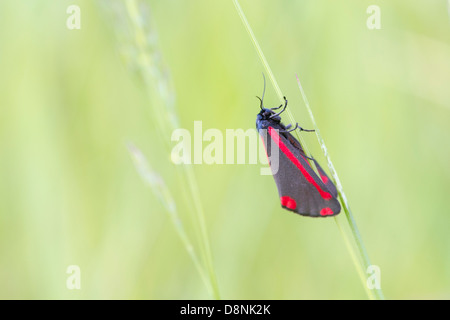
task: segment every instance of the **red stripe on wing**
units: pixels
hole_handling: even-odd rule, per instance
[[[323,199],[328,200],[332,199],[332,195],[324,190],[320,187],[309,173],[300,162],[289,149],[280,138],[276,130],[271,127],[268,127],[268,131],[273,140],[278,146],[279,148],[288,158],[301,172],[308,182],[312,184],[318,191],[320,195]]]

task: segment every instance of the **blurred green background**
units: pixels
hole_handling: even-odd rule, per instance
[[[140,148],[173,194],[181,219],[194,244],[199,245],[188,197],[170,161],[170,138],[155,127],[155,110],[165,106],[155,105],[154,92],[143,82],[132,60],[140,58],[126,44],[127,31],[118,17],[126,17],[120,1],[102,2],[83,0],[0,1],[0,299],[196,299],[211,298],[158,198],[137,173],[125,144],[130,141]],[[381,283],[386,299],[450,299],[450,147],[450,24],[446,1],[417,0],[413,1],[315,0],[245,1],[240,2],[297,121],[306,129],[312,126],[294,77],[298,72],[321,132],[342,183],[372,263],[381,267]],[[194,170],[204,211],[221,298],[230,299],[363,299],[367,297],[334,219],[309,219],[281,209],[273,177],[259,175],[260,165],[195,165]],[[157,50],[171,80],[180,127],[192,130],[194,120],[203,120],[203,129],[253,129],[259,107],[255,95],[261,95],[263,67],[231,1],[182,1],[143,1],[149,6],[152,32],[159,37],[150,50]],[[381,7],[381,30],[368,30],[366,8],[374,3]],[[67,266],[78,265],[81,270],[81,290],[66,289]],[[68,6],[74,4],[81,8],[81,30],[69,30],[66,25]],[[313,156],[325,162],[314,134],[302,134]],[[264,100],[267,106],[280,104],[270,83]]]

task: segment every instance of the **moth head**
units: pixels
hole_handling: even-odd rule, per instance
[[[265,108],[262,108],[258,115],[258,119],[261,120],[269,120],[279,121],[281,120],[280,116],[276,115],[276,114],[273,110]]]

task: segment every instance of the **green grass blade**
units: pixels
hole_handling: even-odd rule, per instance
[[[162,62],[162,56],[156,43],[157,33],[152,25],[152,21],[148,6],[144,1],[138,0],[103,1],[105,10],[115,5],[116,12],[119,28],[115,28],[121,39],[124,52],[128,53],[126,60],[131,68],[140,78],[144,84],[144,88],[149,100],[151,118],[156,126],[156,132],[168,149],[170,145],[170,138],[173,130],[180,127],[175,107],[175,93],[170,80],[170,73]],[[220,299],[219,289],[213,263],[211,250],[203,208],[196,178],[191,165],[181,165],[179,178],[184,190],[193,203],[191,214],[192,218],[195,222],[193,226],[197,229],[198,243],[201,259],[207,271],[209,281],[208,288],[215,299]]]
[[[296,75],[298,86],[314,127],[318,141],[327,160],[328,166],[333,180],[337,188],[340,202],[343,204],[343,208],[349,226],[351,230],[352,239],[357,248],[359,255],[359,259],[356,259],[356,255],[354,251],[354,246],[350,244],[347,234],[339,224],[338,219],[340,218],[335,217],[335,220],[344,238],[347,248],[351,255],[356,268],[365,289],[371,299],[384,299],[384,298],[381,288],[372,290],[367,287],[365,270],[371,265],[370,261],[359,231],[350,208],[339,178],[330,157],[326,146],[316,122],[310,106],[298,76]]]
[[[261,61],[266,71],[279,99],[281,103],[284,103],[284,96],[275,78],[268,62],[256,38],[240,5],[238,0],[233,0],[236,9],[243,23],[245,28],[247,31]],[[294,134],[295,134],[297,138],[302,144],[304,148],[307,155],[310,155],[309,151],[302,137],[301,137],[296,130]],[[296,122],[288,106],[286,110],[288,116],[291,123],[295,124]]]
[[[370,261],[361,238],[360,234],[348,205],[348,203],[337,175],[328,153],[324,142],[321,136],[305,94],[297,77],[299,87],[313,123],[321,147],[327,159],[332,176],[335,180],[341,202],[343,205],[346,216],[351,232],[352,238],[358,249],[359,256],[357,255],[349,237],[340,224],[337,218],[335,218],[337,226],[340,231],[346,246],[355,265],[357,272],[370,299],[384,299],[381,289],[370,290],[367,286],[365,271],[370,264]],[[238,0],[233,0],[236,9],[249,35],[263,65],[274,87],[280,101],[283,101],[283,95],[278,85],[271,69],[252,30],[240,5]],[[309,154],[307,147],[301,136],[297,134],[298,137],[307,154]],[[286,110],[291,123],[296,123],[289,109]]]
[[[149,163],[141,151],[132,144],[128,142],[127,146],[137,171],[146,184],[150,186],[153,192],[165,208],[174,226],[176,231],[193,262],[195,267],[199,273],[202,280],[212,295],[214,294],[207,274],[202,266],[193,246],[185,230],[182,220],[180,219],[176,204],[170,191],[163,180],[151,167]]]

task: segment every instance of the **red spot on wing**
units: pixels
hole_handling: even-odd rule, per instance
[[[300,162],[283,142],[278,134],[275,129],[269,126],[268,131],[274,142],[277,144],[279,148],[288,158],[301,172],[308,182],[312,184],[318,191],[321,197],[325,200],[329,200],[333,198],[331,194],[323,190],[316,182],[313,178],[307,171]]]
[[[333,215],[334,213],[331,208],[327,207],[323,208],[320,212],[321,217],[322,216]]]
[[[327,176],[325,175],[321,175],[321,178],[324,183],[327,184],[329,180]]]
[[[281,205],[292,210],[295,210],[297,206],[297,205],[295,200],[288,196],[283,196],[279,199],[281,200]]]

